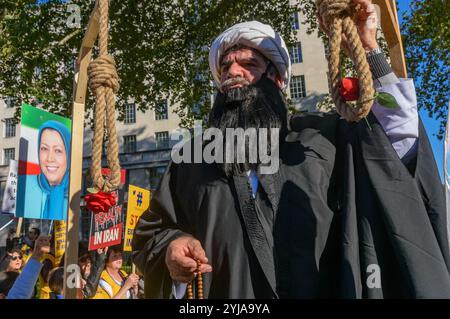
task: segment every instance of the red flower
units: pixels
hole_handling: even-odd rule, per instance
[[[359,96],[359,80],[356,78],[343,78],[341,84],[340,90],[340,94],[342,98],[345,102],[358,100]]]
[[[108,212],[109,208],[115,206],[117,202],[117,196],[115,192],[109,193],[107,193],[99,191],[98,193],[93,194],[89,194],[85,196],[86,208],[95,213],[104,212]]]

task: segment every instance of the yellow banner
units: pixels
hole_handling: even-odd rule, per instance
[[[59,265],[60,262],[63,256],[65,251],[66,241],[66,222],[64,221],[54,221],[54,232],[55,254],[55,266]]]
[[[136,225],[142,213],[149,209],[150,203],[150,191],[133,185],[129,185],[127,212],[126,227],[124,245],[124,251],[132,251],[131,243]]]

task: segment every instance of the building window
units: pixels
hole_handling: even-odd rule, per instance
[[[10,161],[15,159],[15,148],[6,148],[8,149],[4,149],[3,160],[3,165],[9,165]]]
[[[290,86],[290,95],[293,100],[297,100],[306,97],[305,80],[304,75],[299,75],[301,76],[293,76],[292,79]]]
[[[297,63],[301,63],[303,62],[302,53],[301,44],[302,43],[298,42],[292,47],[291,47],[289,51],[292,65],[293,64]]]
[[[163,100],[156,106],[155,113],[155,120],[163,120],[168,119],[168,104],[167,100]]]
[[[85,241],[87,242],[89,241],[90,227],[91,222],[92,214],[86,207],[82,207],[81,212],[81,231],[80,229],[81,237],[81,241]]]
[[[7,108],[11,108],[15,107],[17,102],[16,98],[12,97],[6,97],[4,100]]]
[[[4,136],[7,137],[12,137],[16,136],[16,126],[13,118],[8,118],[6,119],[5,120],[5,131]]]
[[[292,29],[295,30],[299,30],[300,28],[298,12],[296,12],[292,14]]]
[[[154,167],[150,168],[150,187],[152,190],[157,188],[161,179],[165,172],[166,168],[165,166],[160,166],[158,167]]]
[[[124,136],[124,153],[135,153],[136,151],[136,135],[127,135],[129,136]]]
[[[169,148],[169,132],[167,131],[163,131],[165,132],[157,132],[155,133],[156,139],[156,148],[158,149]]]
[[[125,114],[124,123],[127,124],[136,123],[136,108],[134,103],[127,103],[125,107]]]

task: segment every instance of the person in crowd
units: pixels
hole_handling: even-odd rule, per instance
[[[91,272],[92,264],[93,264],[91,255],[89,253],[85,253],[79,257],[78,264],[80,268],[81,273],[83,280],[86,280],[89,276]]]
[[[123,255],[121,246],[113,246],[108,248],[105,268],[101,274],[99,285],[96,293],[93,299],[134,299],[137,295],[139,277],[135,274],[130,274],[129,276],[121,269],[123,264]]]
[[[25,266],[7,295],[6,299],[31,299],[34,293],[36,284],[40,273],[43,267],[43,265],[41,261],[46,253],[49,253],[50,249],[50,238],[41,234],[35,242],[33,252],[29,260]]]
[[[102,273],[105,267],[105,261],[107,257],[108,247],[100,249],[97,249],[94,262],[93,264],[90,255],[84,255],[79,259],[79,263],[82,277],[81,280],[81,291],[83,298],[88,299],[94,297],[96,294]]]
[[[41,232],[39,228],[35,227],[31,227],[33,228],[30,228],[27,234],[23,238],[21,249],[23,256],[23,260],[26,264],[28,260],[31,256],[33,252],[35,240],[39,237]]]
[[[55,260],[54,256],[49,253],[45,253],[42,258],[41,262],[43,266],[40,272],[38,280],[36,287],[35,298],[40,299],[49,299],[51,291],[48,280],[49,280],[49,275],[52,270],[56,267]]]
[[[0,271],[11,271],[20,272],[23,265],[23,257],[22,253],[20,249],[11,249],[13,250],[7,252],[3,258],[0,264]]]
[[[19,246],[19,237],[16,237],[16,232],[14,228],[10,228],[8,231],[8,233],[6,241],[6,251],[9,251],[15,248],[18,248]]]
[[[50,289],[50,299],[64,299],[64,268],[62,267],[57,267],[59,268],[54,268],[49,274],[48,285]]]
[[[3,271],[5,272],[0,272],[0,299],[5,299],[17,278],[20,274],[18,272],[12,271]]]

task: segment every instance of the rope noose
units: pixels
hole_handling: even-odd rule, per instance
[[[373,98],[375,93],[372,76],[365,52],[358,34],[357,29],[352,18],[356,11],[356,7],[351,0],[317,0],[316,3],[318,10],[318,14],[321,16],[326,28],[330,30],[329,39],[330,53],[328,58],[329,70],[329,87],[331,95],[336,105],[338,113],[348,121],[352,122],[356,122],[367,116],[370,111],[373,104]],[[340,94],[340,89],[342,78],[340,71],[340,56],[342,33],[346,36],[350,51],[350,57],[353,61],[359,81],[360,94],[356,107],[348,104],[343,100]]]
[[[115,94],[119,89],[119,80],[114,59],[111,55],[108,55],[108,0],[99,0],[99,13],[100,17],[99,22],[100,27],[99,34],[99,46],[100,56],[89,64],[88,70],[90,90],[96,95],[96,103],[94,116],[95,126],[92,150],[91,176],[95,187],[100,190],[106,192],[111,192],[115,190],[119,187],[121,178],[121,170],[118,156],[119,150],[115,121]],[[109,179],[105,179],[101,172],[102,150],[104,138],[104,132],[105,126],[108,133],[107,157],[107,161],[110,171],[110,175]]]

